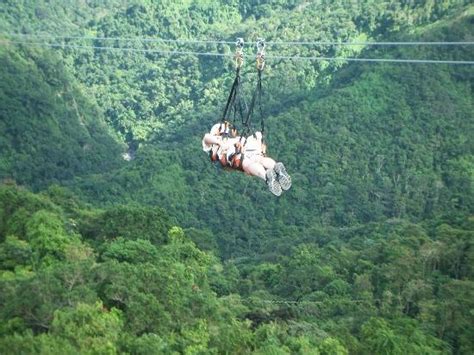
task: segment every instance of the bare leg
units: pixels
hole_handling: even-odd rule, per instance
[[[276,163],[272,158],[266,157],[262,157],[260,161],[260,162],[264,167],[266,169],[273,169]]]
[[[255,161],[251,158],[247,159],[244,159],[242,165],[243,171],[251,175],[259,177],[265,181],[270,191],[276,196],[280,196],[282,192],[282,188],[277,180],[277,176],[276,172],[272,169],[265,169],[265,168],[260,161]]]
[[[249,159],[244,159],[242,165],[243,170],[248,174],[254,176],[260,177],[261,179],[266,180],[265,169],[262,164],[253,161]]]

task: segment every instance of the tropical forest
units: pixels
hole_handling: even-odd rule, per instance
[[[0,354],[279,354],[347,355],[474,354],[474,5],[469,0],[180,0],[1,0],[0,5]],[[258,141],[263,152],[253,153],[249,143]],[[214,149],[219,150],[218,161],[212,161]]]

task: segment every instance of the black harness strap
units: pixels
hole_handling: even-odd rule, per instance
[[[262,82],[261,77],[262,71],[258,70],[258,76],[257,85],[252,97],[247,113],[244,123],[243,135],[246,136],[250,134],[252,130],[252,126],[251,121],[257,101],[259,102],[260,113],[261,117],[261,130],[263,135],[264,129],[264,118],[262,114],[261,104],[262,90]]]
[[[228,119],[231,109],[234,107],[240,84],[240,68],[236,68],[236,76],[232,85],[224,111],[222,118],[222,122],[226,121]]]
[[[257,101],[258,101],[259,108],[261,119],[260,129],[263,136],[265,128],[264,117],[262,110],[262,73],[264,69],[265,65],[265,40],[260,37],[257,41],[257,51],[256,62],[258,78],[257,81],[257,85],[252,97],[252,99],[249,107],[247,113],[244,123],[243,135],[248,136],[252,131],[252,125],[251,121]]]

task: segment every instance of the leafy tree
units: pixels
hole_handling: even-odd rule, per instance
[[[94,354],[104,353],[111,354],[117,353],[117,348],[116,344],[119,338],[122,327],[121,313],[116,309],[108,310],[99,302],[94,305],[83,304],[79,303],[74,310],[67,310],[55,312],[51,333],[59,338],[68,340],[79,352],[86,352]]]
[[[16,267],[30,265],[33,253],[31,247],[29,243],[16,237],[12,236],[7,236],[6,240],[0,245],[0,268],[3,270],[12,270]]]
[[[34,252],[34,256],[36,260],[42,260],[43,264],[48,259],[52,261],[55,258],[63,258],[65,252],[66,246],[72,242],[72,238],[68,237],[65,232],[63,226],[63,221],[56,215],[48,211],[40,210],[31,217],[26,226],[26,236]]]
[[[347,350],[337,339],[333,338],[326,338],[318,347],[320,354],[335,355],[344,355],[349,354]]]

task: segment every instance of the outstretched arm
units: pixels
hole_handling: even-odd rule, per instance
[[[204,136],[203,140],[205,144],[209,145],[218,144],[216,145],[221,145],[222,141],[222,138],[219,136],[212,135],[208,133]]]

